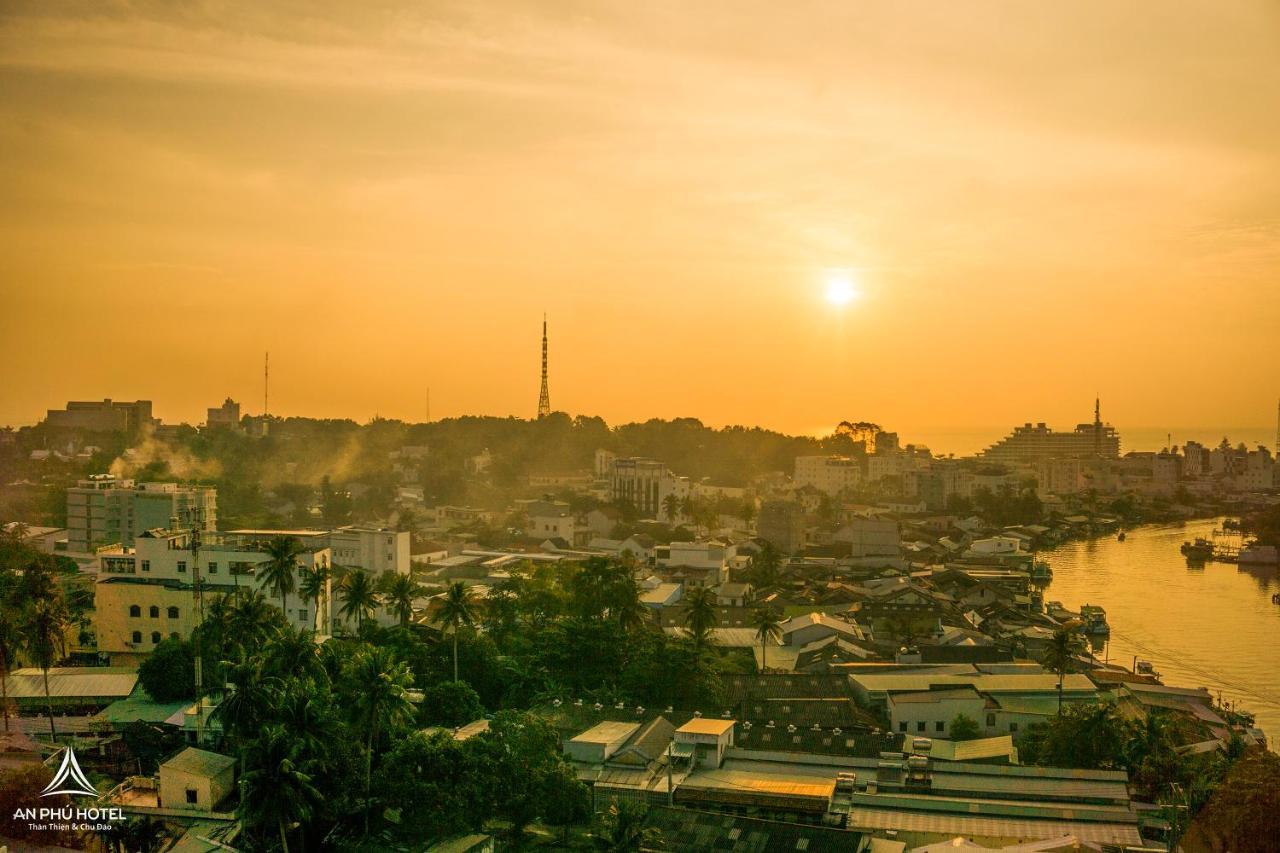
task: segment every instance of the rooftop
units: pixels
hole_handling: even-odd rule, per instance
[[[640,724],[631,722],[604,721],[572,738],[572,742],[582,743],[603,744],[615,743],[628,738],[639,729]]]
[[[200,776],[213,777],[233,767],[236,762],[234,758],[227,756],[192,747],[188,747],[162,764],[162,769],[168,769]]]
[[[695,718],[690,720],[676,730],[679,733],[699,735],[711,735],[718,736],[732,729],[736,721],[725,719]]]

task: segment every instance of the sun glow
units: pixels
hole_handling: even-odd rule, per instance
[[[826,281],[825,298],[832,306],[843,307],[860,298],[861,294],[855,285],[852,277],[847,271],[839,271],[828,274]]]

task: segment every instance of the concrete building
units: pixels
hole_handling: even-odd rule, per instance
[[[662,479],[670,475],[666,467],[661,461],[632,457],[612,459],[609,475],[611,500],[615,502],[628,501],[642,516],[657,517],[660,507]]]
[[[296,530],[238,529],[222,533],[224,541],[247,547],[279,535],[289,536],[299,539],[305,547],[317,549],[328,548],[334,565],[360,569],[374,575],[381,575],[386,573],[409,574],[412,566],[411,535],[408,531],[397,531],[389,528],[355,525],[349,525],[330,530]]]
[[[188,638],[197,623],[193,582],[196,574],[189,530],[150,530],[136,538],[132,552],[102,556],[102,567],[95,588],[94,622],[99,651],[109,656],[113,665],[136,664],[166,638]],[[274,604],[285,608],[287,621],[295,627],[326,634],[331,631],[332,588],[317,603],[292,594],[283,601],[267,587],[260,567],[271,559],[260,544],[206,533],[198,553],[206,609],[214,598],[234,594],[237,589],[258,589]],[[333,565],[328,545],[301,539],[303,551],[298,558],[295,586],[306,570]]]
[[[779,553],[789,556],[799,551],[804,546],[804,521],[802,507],[797,503],[789,501],[768,500],[761,503],[757,521],[757,530],[760,537],[772,544]]]
[[[898,557],[901,552],[901,542],[898,522],[888,519],[854,518],[840,528],[833,536],[835,542],[849,543],[851,556],[857,558],[882,557]]]
[[[192,747],[188,747],[159,766],[159,806],[163,808],[181,809],[211,812],[235,790],[234,773],[236,760],[231,757]]]
[[[834,455],[825,456],[815,455],[795,457],[794,482],[798,487],[811,486],[831,496],[835,496],[847,490],[856,489],[862,480],[862,471],[859,462],[849,457]]]
[[[1045,423],[1027,423],[1014,429],[1011,434],[983,451],[981,455],[985,460],[1009,464],[1034,463],[1044,458],[1079,457],[1083,458],[1098,457],[1114,459],[1120,455],[1120,437],[1112,426],[1102,423],[1097,413],[1094,422],[1079,424],[1072,432],[1057,432],[1047,427]]]
[[[77,553],[90,553],[101,547],[114,544],[131,547],[135,538],[147,529],[177,527],[189,528],[198,527],[205,531],[217,530],[216,489],[202,486],[185,486],[174,483],[140,483],[106,474],[83,479],[67,490],[68,550]]]
[[[240,404],[228,397],[219,408],[207,408],[206,427],[212,429],[218,428],[231,429],[240,429],[241,411]]]
[[[49,427],[107,432],[137,433],[145,428],[157,426],[160,422],[152,416],[152,402],[148,400],[129,402],[118,402],[108,398],[100,402],[70,401],[63,410],[48,410],[45,422]]]
[[[523,508],[526,516],[525,534],[543,539],[560,538],[571,544],[575,543],[578,528],[575,516],[566,502],[546,500],[528,501]]]
[[[679,756],[688,757],[692,768],[704,767],[719,768],[723,762],[725,752],[734,746],[735,721],[730,719],[715,719],[695,717],[675,730],[673,750]]]

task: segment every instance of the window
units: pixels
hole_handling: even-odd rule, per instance
[[[178,632],[175,631],[170,633],[169,638],[175,640],[179,640],[180,636]]]
[[[936,721],[935,728],[936,732],[941,733],[945,731],[945,721]]]
[[[142,560],[141,563],[141,568],[143,572],[150,572],[150,560]]]
[[[218,574],[218,564],[214,561],[210,561],[208,564],[208,570],[209,574]]]
[[[917,732],[926,732],[926,721],[917,721]]]
[[[988,713],[986,719],[986,724],[989,728],[995,726],[996,722],[995,713]]]
[[[186,573],[187,567],[185,561],[177,561],[177,571],[180,573]]]
[[[159,618],[160,610],[158,606],[153,605],[149,607],[149,618]]]
[[[198,793],[196,789],[190,788],[185,789],[186,802],[189,804],[197,804],[198,800]]]
[[[132,634],[132,642],[139,645],[142,641],[142,633],[139,631],[133,631]]]
[[[303,608],[298,610],[298,619],[303,622],[307,622],[309,612],[308,609]]]
[[[151,641],[153,644],[157,644],[161,642],[162,636],[159,631],[153,631],[151,634]]]
[[[167,616],[172,619],[179,618],[179,608],[175,606],[170,606],[167,610]]]
[[[1010,733],[1016,733],[1018,730],[1018,723],[1012,721],[1009,725],[1009,729]]]
[[[904,733],[907,731],[908,725],[907,721],[901,721],[899,724],[899,731]]]

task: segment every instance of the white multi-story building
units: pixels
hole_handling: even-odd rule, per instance
[[[173,483],[140,483],[105,474],[83,479],[67,490],[67,512],[68,550],[75,553],[90,553],[103,546],[116,545],[132,547],[135,538],[148,529],[200,527],[204,532],[216,530],[216,488],[200,486],[186,486]]]
[[[795,457],[794,482],[798,487],[811,486],[831,496],[835,496],[847,490],[856,489],[862,480],[861,467],[857,461],[847,457],[835,455],[813,455]]]
[[[267,587],[262,566],[270,560],[262,541],[249,542],[212,533],[203,534],[200,550],[193,552],[191,530],[150,530],[135,538],[132,552],[101,556],[101,568],[95,588],[95,626],[99,651],[110,656],[113,665],[135,664],[166,638],[189,638],[196,625],[194,585],[198,567],[206,610],[215,597],[234,595],[239,590],[258,589],[285,612],[289,625],[325,634],[331,630],[332,588],[318,602],[304,599],[296,592],[283,598]],[[329,547],[298,537],[302,546],[295,575],[295,590],[306,571],[333,564]]]
[[[376,576],[388,573],[409,574],[411,570],[411,536],[409,532],[376,527],[349,525],[330,530],[289,530],[243,529],[228,531],[222,535],[228,540],[244,544],[282,535],[297,538],[309,547],[330,549],[333,564],[342,567],[360,569]]]

